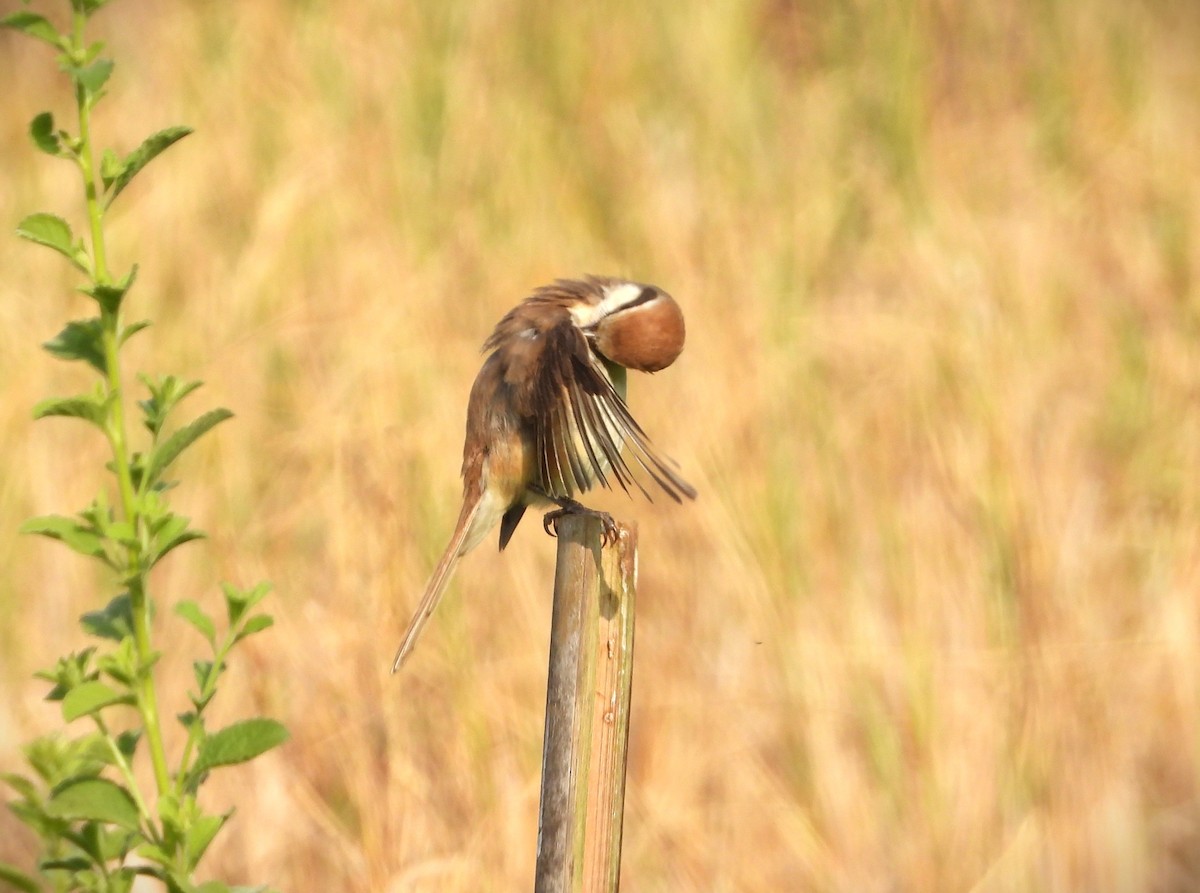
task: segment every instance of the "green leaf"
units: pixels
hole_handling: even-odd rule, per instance
[[[164,502],[159,494],[152,492],[146,494],[143,498],[144,509],[143,513],[149,523],[152,536],[157,540],[170,540],[187,530],[188,518],[166,510]]]
[[[0,19],[0,26],[13,29],[45,42],[60,49],[66,49],[65,39],[57,32],[52,24],[42,16],[31,12],[17,12]]]
[[[108,184],[109,194],[106,200],[106,207],[110,205],[136,175],[154,158],[177,141],[193,132],[190,127],[177,126],[162,130],[149,137],[135,150],[127,156],[120,165],[120,169]]]
[[[147,320],[139,320],[122,328],[118,340],[120,345],[124,345],[127,340],[135,334],[151,326],[151,321]]]
[[[289,733],[283,725],[276,721],[260,717],[235,723],[208,736],[201,745],[193,773],[197,775],[216,767],[241,763],[252,759],[281,744],[288,739]]]
[[[200,815],[192,824],[185,836],[185,847],[189,865],[194,865],[198,863],[219,831],[232,813],[227,813],[220,815]]]
[[[35,801],[38,799],[37,787],[27,778],[16,773],[2,773],[0,776],[0,781],[3,781],[11,787],[26,800]]]
[[[79,685],[68,692],[62,703],[64,722],[71,722],[81,717],[93,714],[104,707],[119,703],[130,704],[135,702],[131,694],[117,691],[101,681],[89,681]]]
[[[211,880],[200,885],[196,889],[196,893],[233,893],[233,889],[223,882],[216,880]]]
[[[270,583],[264,582],[258,584],[250,590],[241,590],[231,584],[222,582],[221,586],[226,602],[229,622],[231,627],[236,627],[248,611],[259,603],[268,595],[272,588]]]
[[[121,162],[115,152],[110,148],[106,148],[101,156],[99,168],[102,181],[106,190],[119,173],[121,168]]]
[[[273,625],[274,621],[272,616],[263,614],[250,617],[237,635],[234,641],[239,641],[251,635],[269,628]]]
[[[43,859],[38,862],[38,869],[43,872],[51,870],[68,871],[74,873],[88,872],[93,865],[92,861],[82,856],[68,856],[70,857]]]
[[[104,549],[101,537],[93,530],[74,519],[55,515],[33,518],[23,523],[19,529],[23,533],[40,535],[61,541],[74,551],[87,556],[97,558],[112,565]]]
[[[106,59],[99,59],[81,68],[69,68],[68,73],[76,83],[80,84],[94,99],[98,97],[111,74],[114,64],[112,60]]]
[[[74,417],[90,422],[103,430],[106,424],[109,400],[98,395],[79,395],[74,397],[52,398],[40,402],[33,408],[33,419],[39,419],[49,417]]]
[[[140,661],[135,649],[133,637],[129,636],[121,640],[116,647],[107,653],[103,653],[98,657],[96,662],[98,670],[122,685],[131,687],[135,685],[141,673],[139,669]],[[157,653],[152,653],[148,657],[152,661],[157,658]]]
[[[69,824],[65,820],[50,817],[38,806],[20,802],[9,802],[8,807],[15,817],[44,839],[51,838],[61,838],[69,832]]]
[[[186,530],[180,534],[158,545],[151,561],[151,566],[158,563],[164,556],[178,547],[188,542],[205,538],[205,534],[199,531],[193,530]]]
[[[135,263],[130,271],[118,282],[107,284],[96,284],[77,288],[80,292],[93,298],[106,311],[115,314],[119,308],[124,297],[132,286],[137,277],[138,267]]]
[[[165,866],[172,864],[172,856],[159,846],[148,843],[144,843],[136,848],[137,855]]]
[[[233,416],[232,412],[222,407],[207,412],[189,424],[175,432],[153,450],[148,464],[147,475],[150,482],[157,480],[165,469],[191,444],[216,425]]]
[[[135,491],[141,492],[145,469],[145,459],[144,454],[139,451],[134,451],[130,457],[129,470],[132,484]],[[106,463],[106,468],[116,474],[115,463]]]
[[[128,593],[122,593],[111,600],[103,610],[86,613],[79,619],[84,631],[94,636],[119,642],[132,635],[132,603]]]
[[[103,324],[99,318],[69,322],[59,334],[49,341],[42,344],[43,348],[56,357],[65,361],[82,360],[86,362],[103,375],[106,371],[106,365],[103,344]]]
[[[50,798],[61,788],[82,780],[100,777],[105,768],[106,761],[95,757],[95,735],[71,740],[58,733],[36,739],[23,749],[28,762],[51,789]]]
[[[121,520],[109,523],[104,532],[109,538],[123,545],[133,548],[140,546],[140,541],[133,524],[129,521]]]
[[[0,882],[24,893],[41,893],[42,887],[30,876],[20,871],[15,867],[7,863],[0,862]]]
[[[176,718],[185,729],[190,731],[193,725],[197,723],[199,719],[197,715],[194,711],[187,711],[176,715]]]
[[[168,503],[159,492],[150,491],[142,494],[138,499],[137,503],[140,513],[146,521],[152,535],[157,534],[165,528],[172,525],[178,519],[183,522],[188,520],[171,512]],[[140,463],[143,458],[141,453],[134,453]]]
[[[186,600],[176,604],[175,613],[187,621],[203,635],[210,644],[215,644],[216,631],[214,622],[194,601]]]
[[[85,681],[96,678],[96,673],[90,666],[92,657],[96,649],[91,647],[58,659],[52,668],[35,672],[35,677],[54,683],[53,689],[45,696],[47,701],[61,701],[70,690]],[[30,763],[34,764],[34,758],[27,754]],[[45,754],[56,752],[52,746]]]
[[[29,130],[31,138],[37,147],[42,151],[53,156],[62,156],[66,155],[62,147],[59,137],[54,128],[53,115],[49,112],[43,112],[36,116],[31,122]]]
[[[89,260],[81,242],[74,241],[72,232],[68,223],[58,216],[44,212],[29,215],[18,224],[17,235],[30,241],[50,248],[60,253],[82,272],[91,276]]]
[[[206,660],[195,660],[193,664],[193,670],[199,696],[188,695],[198,711],[202,711],[215,694],[215,689],[210,690],[210,677],[213,673],[214,662]],[[223,662],[217,669],[217,676],[226,669]]]
[[[99,859],[106,863],[111,861],[124,862],[125,858],[136,845],[146,838],[139,832],[133,832],[102,825],[98,827],[98,844],[97,848]]]
[[[140,669],[140,675],[144,675],[161,659],[163,652],[160,650],[153,650],[144,655],[137,665]],[[99,659],[98,665],[103,665],[103,659]]]
[[[110,746],[106,735],[97,730],[72,740],[77,745],[79,756],[97,767],[112,764],[112,755]],[[94,772],[89,772],[88,777],[97,776],[101,773],[99,768]]]
[[[177,834],[182,831],[182,823],[180,815],[180,807],[179,798],[170,790],[160,795],[156,802],[156,811],[165,828],[172,832]]]
[[[87,856],[92,865],[98,865],[101,861],[100,823],[93,821],[88,821],[83,823],[76,833],[72,835],[71,839],[82,851],[83,855]]]
[[[42,212],[29,215],[19,223],[17,233],[22,237],[58,250],[69,257],[72,249],[72,233],[69,224],[60,217],[49,213]]]
[[[157,435],[161,429],[167,416],[179,402],[202,385],[200,381],[186,381],[171,375],[152,378],[143,374],[138,376],[150,392],[151,398],[138,402],[145,416],[144,424],[150,432]]]
[[[97,284],[78,287],[78,291],[93,298],[103,309],[115,314],[127,290],[119,285],[103,285]]]
[[[72,7],[82,12],[89,16],[107,4],[110,0],[72,0]]]
[[[118,751],[122,754],[127,761],[132,761],[142,734],[142,729],[132,729],[124,732],[117,736],[116,742]]]
[[[94,41],[88,45],[80,62],[82,66],[90,63],[98,57],[105,47],[104,41]]]
[[[54,793],[47,805],[47,812],[50,816],[72,820],[89,820],[107,822],[132,830],[137,830],[139,826],[139,812],[131,796],[122,786],[104,778],[92,778],[69,783]]]

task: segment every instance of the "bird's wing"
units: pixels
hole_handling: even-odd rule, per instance
[[[543,341],[532,364],[526,403],[535,425],[539,484],[551,495],[570,497],[597,482],[611,488],[610,475],[627,493],[632,485],[651,498],[642,478],[646,476],[678,503],[683,497],[694,498],[697,492],[677,473],[674,462],[658,453],[622,398],[599,358],[592,352],[584,334],[567,318],[541,331],[537,339]]]

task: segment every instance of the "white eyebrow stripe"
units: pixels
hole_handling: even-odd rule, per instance
[[[643,286],[635,283],[626,282],[606,290],[601,301],[594,305],[573,306],[570,310],[573,320],[578,327],[586,327],[594,324],[607,315],[636,300],[641,294]]]

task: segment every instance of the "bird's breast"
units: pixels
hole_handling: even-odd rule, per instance
[[[516,426],[499,432],[489,442],[485,458],[487,486],[511,505],[521,501],[528,485],[535,480],[537,464],[533,438]]]

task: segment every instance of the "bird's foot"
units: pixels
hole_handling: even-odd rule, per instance
[[[610,546],[617,542],[619,533],[616,523],[609,513],[589,508],[574,500],[566,498],[556,498],[555,502],[561,507],[545,514],[543,520],[543,526],[546,533],[552,536],[557,536],[557,525],[559,520],[570,515],[583,515],[593,517],[599,520],[603,528],[602,542],[606,546]]]

